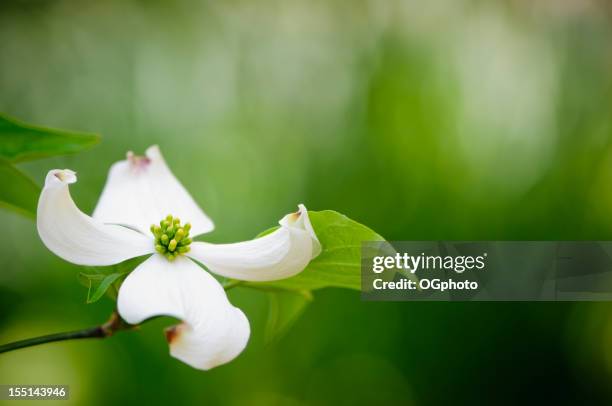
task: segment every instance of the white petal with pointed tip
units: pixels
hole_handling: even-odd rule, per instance
[[[39,234],[44,244],[54,253],[67,261],[81,265],[99,266],[115,264],[131,258],[154,252],[153,239],[135,231],[118,225],[106,225],[88,216],[79,210],[72,199],[69,190],[69,184],[77,182],[76,174],[69,170],[53,170],[48,173],[43,190],[39,199],[37,213],[37,226]]]
[[[242,311],[230,304],[223,288],[213,277],[188,258],[179,256],[172,263],[159,254],[155,254],[135,269],[126,279],[120,288],[117,302],[119,314],[129,323],[136,324],[155,316],[164,315],[175,317],[183,321],[168,334],[171,355],[195,368],[206,370],[230,361],[240,354],[245,347],[250,334],[249,323]]]
[[[278,223],[282,226],[268,235],[249,241],[231,244],[213,244],[201,242],[193,242],[188,256],[195,259],[205,265],[210,271],[223,276],[248,281],[269,281],[287,278],[295,275],[302,271],[310,261],[321,252],[321,246],[311,225],[306,208],[300,204],[298,212],[287,215]]]
[[[158,222],[169,214],[180,218],[183,223],[190,222],[192,226],[190,234],[194,236],[212,231],[214,227],[213,223],[173,174],[168,167],[158,147],[152,146],[146,150],[146,157],[133,157],[116,163],[111,167],[106,184],[94,212],[93,217],[108,223],[129,224],[137,226],[142,232],[149,232],[150,225]]]

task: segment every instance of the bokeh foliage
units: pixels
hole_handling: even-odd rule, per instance
[[[34,217],[36,212],[36,205],[40,189],[29,177],[17,169],[13,164],[19,162],[78,152],[97,143],[99,138],[94,135],[74,133],[62,130],[54,130],[25,124],[0,114],[0,176],[3,180],[3,186],[0,191],[0,206],[12,210],[30,217]]]
[[[388,239],[612,239],[612,27],[610,6],[604,1],[467,1],[418,2],[396,1],[198,1],[154,2],[130,1],[82,2],[64,1],[3,1],[0,5],[0,110],[30,122],[103,134],[104,143],[81,154],[18,164],[39,186],[49,168],[69,168],[79,172],[79,183],[71,190],[81,209],[92,211],[110,165],[131,149],[139,153],[155,142],[161,146],[173,170],[218,225],[209,241],[236,241],[250,238],[302,202],[312,210],[334,209],[370,226]],[[156,321],[137,334],[121,334],[111,340],[56,344],[5,355],[0,359],[0,382],[71,384],[74,404],[190,403],[229,404],[442,403],[516,403],[542,396],[547,403],[609,399],[612,374],[612,309],[609,304],[519,303],[360,303],[358,291],[327,289],[314,292],[314,300],[282,340],[263,345],[268,302],[266,295],[237,287],[230,292],[231,300],[247,312],[254,332],[247,351],[231,364],[203,374],[169,358],[161,330],[168,320]],[[109,313],[113,302],[105,299],[85,307],[86,292],[77,282],[78,269],[54,257],[41,244],[31,221],[2,211],[0,219],[6,237],[0,247],[0,339],[4,341],[97,323]]]

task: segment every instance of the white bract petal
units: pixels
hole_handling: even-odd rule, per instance
[[[248,281],[269,281],[287,278],[297,274],[303,270],[311,260],[321,252],[321,246],[311,225],[306,208],[300,204],[298,212],[287,215],[279,222],[280,228],[265,236],[249,241],[231,244],[213,244],[201,242],[195,242],[191,244],[191,251],[187,255],[205,265],[210,271],[223,276]]]
[[[76,174],[69,170],[51,170],[46,177],[45,184],[38,203],[37,216],[37,226],[39,234],[44,244],[55,254],[68,261],[76,264],[98,266],[115,264],[131,258],[151,253],[155,250],[151,239],[140,233],[118,225],[108,225],[94,219],[81,212],[72,200],[69,190],[69,185],[77,181]]]
[[[129,154],[126,160],[117,162],[111,167],[106,184],[93,215],[93,217],[108,223],[128,224],[137,226],[142,232],[148,232],[150,225],[170,214],[192,224],[191,235],[195,236],[212,231],[214,227],[213,223],[197,204],[191,196],[171,172],[157,146],[153,146],[147,149],[145,157],[136,157]]]
[[[209,274],[188,258],[180,257],[171,262],[166,260],[163,256],[156,254],[135,269],[125,280],[120,288],[117,302],[119,314],[129,323],[136,324],[155,316],[165,315],[180,319],[184,323],[167,330],[167,336],[172,356],[196,368],[205,370],[228,362],[235,358],[245,347],[250,334],[249,323],[242,311],[231,305],[222,286]]]

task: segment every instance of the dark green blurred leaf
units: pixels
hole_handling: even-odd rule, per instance
[[[335,211],[327,210],[318,212],[314,211],[308,212],[313,227],[322,246],[322,253],[312,261],[302,273],[290,278],[273,282],[255,283],[245,283],[246,286],[266,289],[271,287],[292,290],[312,290],[327,287],[339,287],[359,290],[361,285],[360,269],[361,265],[361,242],[366,241],[384,241],[383,237],[367,227]],[[268,233],[274,230],[270,229],[263,233]]]
[[[0,157],[14,163],[29,160],[43,158],[51,156],[68,154],[78,152],[94,145],[99,142],[99,136],[93,134],[79,133],[61,130],[44,128],[22,123],[14,119],[0,114]]]
[[[279,291],[268,292],[269,304],[268,316],[265,329],[265,342],[270,343],[275,340],[280,339],[303,313],[306,307],[312,300],[312,294],[308,291]]]
[[[10,164],[0,158],[0,176],[2,180],[2,188],[0,188],[0,205],[18,212],[29,217],[35,217],[37,203],[40,191],[39,187],[28,177]]]

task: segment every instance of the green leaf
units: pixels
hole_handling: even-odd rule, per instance
[[[268,292],[269,304],[269,310],[265,330],[264,340],[268,344],[281,338],[290,328],[303,313],[307,306],[312,300],[312,294],[308,291],[285,291],[280,290]]]
[[[93,303],[97,301],[106,293],[111,299],[115,300],[117,296],[119,288],[126,276],[150,256],[146,255],[127,260],[115,265],[100,267],[94,267],[88,268],[89,273],[81,272],[79,275],[79,280],[84,286],[88,288],[87,303]]]
[[[263,289],[272,287],[290,290],[313,290],[328,287],[339,287],[359,290],[361,286],[361,242],[366,241],[384,241],[384,238],[369,228],[335,211],[328,210],[324,211],[308,211],[312,225],[322,246],[322,251],[320,255],[310,262],[306,269],[296,276],[287,279],[271,282],[254,283],[250,282],[243,285]],[[263,233],[274,231],[270,229]]]
[[[45,128],[27,124],[0,114],[0,157],[12,163],[78,152],[94,145],[99,142],[99,136],[93,134],[79,133],[69,131]]]
[[[89,273],[81,272],[78,274],[78,278],[82,285],[86,287],[91,288],[92,283],[93,284],[98,284],[107,276],[103,274],[93,273]]]
[[[0,206],[14,210],[26,216],[34,218],[36,214],[37,203],[40,192],[40,188],[27,176],[4,160],[0,159],[0,177],[2,180],[2,186],[0,189]]]
[[[124,273],[114,273],[109,275],[104,276],[103,278],[97,286],[93,294],[91,294],[92,284],[91,285],[92,280],[90,278],[90,288],[88,292],[87,302],[88,304],[93,303],[99,300],[107,291],[116,280],[121,277],[125,275]]]

